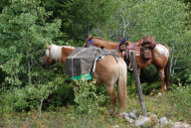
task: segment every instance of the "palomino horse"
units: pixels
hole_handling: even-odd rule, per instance
[[[93,75],[96,80],[97,83],[102,83],[106,85],[106,88],[109,95],[111,99],[112,105],[112,111],[113,113],[115,109],[114,105],[116,104],[116,94],[114,86],[118,81],[118,93],[119,97],[120,113],[124,112],[126,107],[126,102],[127,92],[126,87],[127,71],[127,67],[125,61],[120,57],[115,58],[111,55],[106,55],[108,56],[104,56],[100,61],[99,59],[96,63],[95,72],[93,72]],[[45,65],[49,65],[53,63],[54,62],[59,62],[64,63],[68,55],[72,53],[73,50],[75,50],[75,48],[70,46],[65,46],[49,45],[47,49],[46,50],[45,56],[43,58],[43,64]]]
[[[129,51],[135,51],[136,53],[136,62],[138,66],[139,70],[139,74],[140,73],[140,69],[142,69],[146,67],[151,64],[154,64],[158,70],[160,75],[161,85],[161,91],[163,91],[167,90],[167,87],[169,87],[169,72],[170,68],[169,59],[170,53],[169,49],[165,46],[159,43],[155,42],[154,38],[150,36],[147,36],[143,38],[135,43],[130,43],[132,42],[127,41],[121,45],[121,44],[110,41],[106,41],[100,38],[94,37],[88,37],[90,38],[86,39],[86,42],[84,46],[88,46],[92,45],[103,48],[110,49],[116,49],[118,48],[124,50],[124,48],[123,44],[125,44],[125,48],[129,54]],[[146,53],[148,55],[143,55]]]

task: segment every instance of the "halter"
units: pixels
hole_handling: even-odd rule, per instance
[[[121,44],[125,43],[128,39],[125,39],[125,38],[121,40],[120,43]]]
[[[93,40],[91,38],[89,41],[88,39],[88,44],[93,44]]]
[[[47,56],[51,58],[51,59],[55,61],[59,61],[60,59],[58,57],[54,58],[53,55],[54,57],[54,52],[50,49],[52,49],[52,45],[50,48],[50,46],[46,49],[50,52],[49,53]]]

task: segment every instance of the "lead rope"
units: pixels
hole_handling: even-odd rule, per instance
[[[96,66],[96,62],[104,58],[104,56],[97,56],[94,60],[92,71],[93,74],[95,71]]]
[[[108,55],[104,55],[102,56],[97,56],[94,60],[93,67],[91,71],[92,71],[93,74],[95,71],[96,66],[96,62],[102,59],[106,56]],[[117,63],[118,63],[118,60],[116,56],[112,55]]]

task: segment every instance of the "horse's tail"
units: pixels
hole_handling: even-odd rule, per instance
[[[167,64],[164,70],[165,76],[165,82],[167,86],[167,88],[169,88],[171,83],[170,82],[171,66],[171,56],[169,56]]]
[[[127,82],[127,67],[125,62],[120,58],[122,61],[119,62],[120,66],[120,74],[118,80],[118,90],[120,105],[120,112],[124,112],[126,107],[127,90],[126,86]]]

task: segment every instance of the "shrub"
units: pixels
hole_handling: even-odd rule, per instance
[[[181,113],[181,117],[180,115],[177,115],[177,117],[179,120],[186,119],[190,119],[191,115],[191,99],[190,101],[191,97],[191,86],[187,85],[189,86],[180,87],[174,86],[174,88],[170,94],[169,92],[169,97],[168,95],[171,104],[174,106],[177,113]]]
[[[39,112],[41,112],[44,102],[51,94],[55,93],[58,87],[63,85],[64,81],[65,80],[61,77],[57,77],[57,78],[53,80],[46,83],[46,85],[40,84],[33,86],[35,85],[27,85],[26,87],[22,88],[15,88],[11,90],[1,93],[0,98],[1,96],[0,103],[1,103],[0,107],[0,111],[4,113],[5,112],[16,112],[27,111],[35,109],[37,110],[38,108]]]
[[[77,105],[76,109],[78,114],[86,114],[95,115],[103,109],[103,107],[99,106],[104,103],[105,103],[106,97],[103,91],[98,91],[98,89],[95,84],[91,82],[89,83],[88,83],[85,81],[77,81],[76,84],[77,86],[74,87],[74,92],[75,98],[74,100]]]

